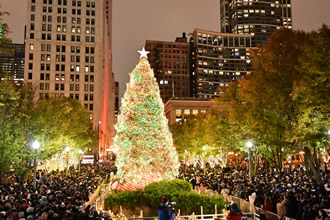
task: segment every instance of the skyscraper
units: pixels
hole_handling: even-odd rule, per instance
[[[147,40],[145,46],[146,50],[150,51],[148,58],[151,66],[154,71],[155,76],[159,85],[161,97],[164,103],[172,97],[190,97],[190,86],[189,63],[189,45],[185,33],[183,33],[184,36],[176,38],[175,42],[161,41],[153,41]]]
[[[256,0],[220,0],[220,10],[221,32],[241,34],[251,34],[252,38],[252,46],[257,46],[261,44],[266,44],[269,37],[270,37],[274,30],[283,27],[292,28],[291,0],[266,0],[262,1]]]
[[[95,129],[99,131],[100,137],[99,152],[103,155],[108,147],[112,146],[114,114],[114,81],[112,75],[112,46],[111,42],[112,38],[112,0],[28,0],[28,18],[26,34],[25,67],[25,75],[24,80],[30,86],[37,89],[39,98],[46,98],[50,96],[66,96],[80,101],[90,112],[90,118]]]
[[[24,67],[25,49],[25,45],[23,44],[12,44],[12,50],[13,51],[9,52],[0,53],[0,72],[8,72],[13,78],[17,84],[22,84],[24,80]]]
[[[205,98],[211,98],[215,97],[232,81],[251,73],[251,35],[247,34],[236,34],[213,32],[199,29],[195,29],[190,41],[191,55],[191,66],[192,88],[192,93],[194,97]]]

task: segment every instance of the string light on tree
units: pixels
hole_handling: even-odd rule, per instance
[[[134,188],[139,188],[146,185],[151,182],[171,179],[175,178],[178,174],[179,165],[177,152],[173,144],[172,135],[169,130],[167,120],[164,114],[164,105],[160,96],[159,88],[153,72],[147,59],[148,52],[143,48],[140,52],[140,62],[130,74],[130,81],[127,85],[127,89],[122,100],[121,112],[118,118],[118,122],[115,127],[117,132],[114,141],[114,152],[117,154],[116,165],[118,169],[117,175],[123,184],[126,181],[133,185],[140,185]]]

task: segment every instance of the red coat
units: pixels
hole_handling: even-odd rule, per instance
[[[231,212],[230,212],[227,217],[227,220],[241,220],[242,218],[242,214],[238,214],[238,215]]]

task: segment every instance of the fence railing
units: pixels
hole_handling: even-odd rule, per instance
[[[111,173],[109,176],[108,174],[104,180],[103,180],[101,184],[99,184],[97,188],[93,193],[93,194],[89,196],[89,201],[85,203],[87,204],[85,205],[89,205],[97,203],[98,200],[103,188],[106,186],[111,176]]]
[[[178,220],[217,220],[226,220],[226,215],[224,214],[212,214],[194,215],[194,212],[192,215],[176,216],[175,219]],[[128,218],[128,220],[157,220],[160,218],[156,217],[135,217],[131,218]],[[247,220],[256,219],[252,213],[243,213],[243,215],[242,220]]]
[[[264,210],[260,208],[250,204],[249,202],[240,198],[232,196],[224,196],[224,197],[227,202],[230,201],[238,205],[238,206],[242,211],[243,212],[249,212],[253,214],[254,218],[260,219],[259,218],[259,217],[261,214],[265,214],[268,220],[279,220],[281,219],[280,216],[274,213],[268,211],[264,211]],[[295,220],[293,219],[287,218],[286,220]]]

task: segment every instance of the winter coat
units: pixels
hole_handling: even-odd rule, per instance
[[[175,215],[168,207],[166,204],[162,204],[159,206],[158,213],[159,220],[173,220]]]

